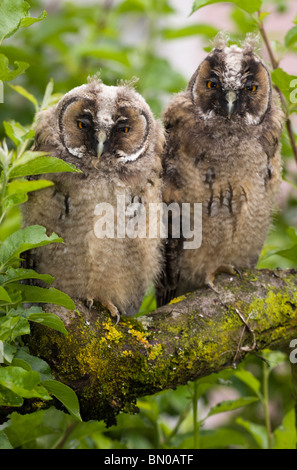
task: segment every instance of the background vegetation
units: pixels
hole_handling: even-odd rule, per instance
[[[265,351],[264,360],[253,355],[235,370],[227,370],[179,388],[139,400],[139,415],[119,415],[117,426],[106,429],[103,422],[96,421],[84,423],[80,419],[78,402],[72,390],[54,381],[47,363],[30,355],[21,337],[29,333],[32,322],[42,323],[66,334],[64,326],[56,316],[44,313],[39,307],[24,308],[23,302],[48,302],[72,308],[73,304],[69,297],[53,288],[41,289],[22,284],[20,280],[41,277],[37,272],[19,268],[21,253],[35,246],[62,242],[57,235],[47,237],[42,227],[21,228],[20,205],[26,201],[28,192],[38,190],[51,184],[43,180],[28,183],[24,176],[53,171],[77,171],[73,167],[46,155],[29,151],[34,135],[35,112],[56,102],[62,94],[86,81],[88,75],[98,73],[106,84],[114,85],[121,79],[140,78],[137,87],[159,117],[170,96],[186,87],[187,79],[160,51],[161,44],[174,49],[176,42],[191,37],[197,37],[206,51],[211,48],[210,42],[217,32],[217,26],[198,20],[201,9],[217,1],[189,0],[188,16],[181,17],[178,27],[169,26],[176,8],[171,0],[98,0],[90,3],[47,1],[0,0],[0,79],[4,84],[4,101],[0,106],[1,137],[0,160],[1,173],[0,203],[0,404],[2,411],[8,406],[16,409],[0,427],[0,448],[126,448],[130,449],[191,448],[296,448],[296,432],[289,361],[283,353]],[[297,110],[294,77],[281,68],[282,59],[289,57],[297,64],[297,11],[286,31],[279,32],[266,29],[266,21],[272,13],[280,19],[292,11],[293,0],[273,0],[266,2],[259,0],[236,0],[229,2],[228,25],[233,43],[242,40],[247,32],[256,31],[262,34],[262,53],[268,58],[274,84],[279,90],[288,121],[283,134],[284,188],[278,212],[259,261],[259,267],[297,267],[297,161],[294,125]],[[18,408],[28,398],[50,400],[53,395],[64,404],[65,413],[53,407],[28,414],[18,414]],[[152,293],[143,301],[142,312],[154,308],[154,298]],[[41,276],[50,286],[51,276]],[[193,72],[198,64],[193,63]]]

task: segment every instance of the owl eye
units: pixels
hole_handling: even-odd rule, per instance
[[[77,123],[78,128],[81,129],[86,129],[88,128],[88,124],[87,123],[80,120],[78,120]]]
[[[244,89],[246,91],[252,93],[256,91],[258,87],[256,85],[252,84],[253,85],[246,85]]]
[[[215,80],[208,80],[206,84],[207,88],[209,89],[213,89],[217,88],[215,89],[219,88],[219,83]]]
[[[129,127],[125,126],[121,127],[118,127],[117,131],[119,132],[128,133],[130,129]]]

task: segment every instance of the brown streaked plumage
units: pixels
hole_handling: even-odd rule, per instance
[[[228,47],[226,38],[222,34],[217,37],[214,48],[198,68],[190,80],[187,89],[173,97],[164,113],[164,122],[167,133],[167,142],[163,161],[164,169],[164,181],[163,198],[165,202],[192,203],[202,203],[202,245],[194,250],[183,250],[183,243],[169,237],[166,246],[166,267],[162,281],[157,287],[159,305],[166,303],[173,297],[196,289],[205,284],[212,286],[215,273],[223,270],[234,273],[242,268],[250,268],[255,266],[267,234],[281,179],[280,141],[282,130],[283,115],[276,94],[272,89],[270,75],[264,63],[254,52],[254,40],[249,35],[241,48],[235,45]]]
[[[28,202],[23,207],[24,225],[39,224],[46,227],[48,233],[56,232],[63,238],[64,244],[53,244],[30,253],[31,261],[39,272],[52,274],[55,279],[53,286],[73,296],[90,302],[97,301],[105,305],[117,319],[120,313],[131,315],[137,313],[147,289],[158,278],[161,262],[161,246],[159,238],[132,238],[117,232],[118,217],[124,217],[125,225],[135,216],[135,201],[141,202],[147,210],[149,203],[159,203],[161,199],[161,156],[164,140],[164,133],[161,124],[155,120],[149,107],[143,98],[130,85],[107,86],[97,79],[91,79],[88,83],[72,90],[64,96],[56,106],[39,114],[34,149],[41,150],[75,165],[82,173],[68,173],[41,175],[54,182],[54,186],[30,195]],[[115,214],[110,227],[114,227],[114,237],[98,238],[98,223],[106,214],[98,204],[110,204]],[[118,204],[124,197],[124,216],[117,212]]]

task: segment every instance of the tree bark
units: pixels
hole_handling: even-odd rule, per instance
[[[216,293],[207,287],[176,299],[169,304],[140,318],[122,317],[117,326],[107,311],[99,307],[90,311],[79,299],[75,302],[78,311],[70,312],[60,307],[46,306],[46,310],[58,314],[63,320],[68,331],[67,336],[42,326],[35,327],[29,339],[31,352],[45,359],[50,365],[56,379],[72,387],[78,395],[83,419],[104,419],[107,425],[114,424],[116,415],[121,411],[133,413],[137,410],[136,401],[139,396],[150,395],[165,389],[169,389],[226,368],[235,367],[249,353],[259,353],[263,349],[277,349],[288,352],[291,339],[297,338],[297,270],[254,270],[244,272],[241,279],[222,274],[216,278]]]

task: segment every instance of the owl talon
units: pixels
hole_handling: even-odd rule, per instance
[[[212,281],[208,281],[206,284],[207,287],[211,289],[214,293],[219,294],[219,292],[215,289],[214,282]]]
[[[226,264],[222,264],[215,272],[215,274],[224,273],[226,273],[231,275],[235,275],[237,274],[242,280],[242,276],[240,270],[239,270],[232,265]]]
[[[113,318],[116,318],[116,322],[115,325],[117,325],[119,323],[120,319],[120,314],[117,308],[112,302],[108,301],[101,301],[102,305],[108,309],[110,313]]]
[[[215,278],[216,275],[220,273],[226,273],[232,275],[238,275],[241,280],[242,276],[241,271],[231,265],[227,264],[219,266],[214,273],[207,273],[206,276],[205,281],[205,285],[208,287],[217,294],[219,294],[219,293],[215,288],[214,282]]]

